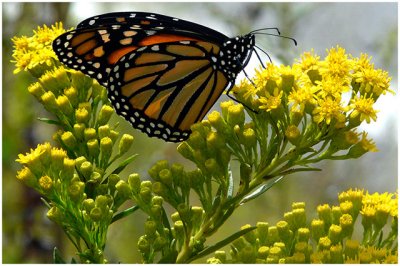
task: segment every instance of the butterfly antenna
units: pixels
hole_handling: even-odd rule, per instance
[[[291,40],[294,42],[295,46],[297,46],[297,41],[293,38],[287,36],[283,36],[278,34],[269,33],[259,32],[253,32],[253,34],[267,35],[272,36],[283,38]]]
[[[267,28],[262,28],[251,31],[250,34],[256,33],[261,31],[270,30],[276,30],[278,35],[280,35],[280,32],[278,28],[276,27],[269,27]]]

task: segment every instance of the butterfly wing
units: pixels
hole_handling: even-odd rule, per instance
[[[177,142],[186,139],[190,132],[190,126],[203,118],[225,89],[232,85],[223,72],[216,69],[211,59],[219,50],[218,46],[207,42],[199,41],[182,41],[178,42],[155,44],[140,48],[123,56],[114,66],[109,77],[109,97],[116,109],[117,113],[121,115],[135,127],[149,135],[158,137],[168,141]]]

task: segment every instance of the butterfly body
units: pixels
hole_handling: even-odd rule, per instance
[[[117,113],[121,115],[135,127],[150,136],[161,138],[167,141],[178,142],[187,138],[190,133],[190,126],[202,119],[224,91],[232,88],[237,75],[249,61],[255,44],[255,39],[253,34],[230,38],[216,31],[198,24],[166,16],[141,12],[119,12],[105,14],[87,19],[81,22],[76,29],[60,36],[53,42],[53,48],[62,63],[74,69],[79,70],[97,80],[108,89],[108,96]]]

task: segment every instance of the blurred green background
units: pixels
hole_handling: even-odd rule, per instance
[[[68,261],[75,252],[62,232],[44,217],[46,212],[37,193],[18,182],[15,176],[20,167],[15,161],[19,153],[24,153],[39,143],[50,140],[56,128],[37,121],[35,118],[49,116],[27,91],[27,86],[34,81],[27,73],[12,74],[14,67],[10,62],[12,51],[11,37],[25,35],[30,36],[37,26],[45,24],[50,25],[57,21],[63,21],[66,28],[76,26],[78,22],[90,16],[113,11],[148,11],[178,17],[208,26],[231,36],[247,33],[251,30],[266,27],[278,27],[283,35],[294,37],[298,42],[298,47],[288,40],[267,36],[257,36],[257,44],[268,52],[276,64],[282,63],[289,64],[303,52],[313,48],[323,58],[326,50],[339,44],[356,57],[362,52],[372,56],[375,67],[387,70],[392,77],[392,90],[397,91],[398,3],[165,3],[94,3],[82,1],[81,3],[2,3],[3,16],[2,99],[3,137],[2,141],[3,163],[2,201],[3,219],[3,263],[51,263],[52,247],[57,246]],[[398,154],[397,149],[397,96],[385,95],[378,101],[377,106],[379,110],[377,123],[362,126],[375,141],[380,152],[367,154],[358,160],[329,161],[316,165],[324,170],[317,173],[299,173],[288,176],[264,195],[238,209],[219,232],[208,241],[214,242],[232,233],[247,223],[254,224],[259,221],[277,222],[294,201],[306,201],[309,218],[314,215],[315,206],[322,203],[335,203],[339,192],[352,188],[363,188],[373,192],[395,192],[398,186],[397,179]],[[136,214],[112,226],[109,233],[106,257],[113,263],[140,263],[135,242],[143,232],[144,215]],[[147,169],[158,160],[164,159],[189,165],[176,151],[177,145],[150,138],[129,126],[124,120],[120,119],[120,131],[132,133],[136,138],[131,153],[139,153],[139,157],[126,173],[138,172],[145,178]],[[245,70],[251,74],[254,66],[254,60]],[[213,109],[220,110],[217,103]],[[220,100],[227,100],[226,96],[222,96]]]

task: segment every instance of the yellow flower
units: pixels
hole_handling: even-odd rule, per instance
[[[378,150],[375,144],[371,139],[367,139],[367,133],[365,132],[363,132],[362,136],[362,140],[360,141],[361,145],[362,146],[364,150],[372,152],[377,152]]]
[[[264,109],[268,112],[272,110],[276,109],[281,105],[281,101],[283,93],[283,91],[276,88],[274,91],[273,95],[269,95],[268,91],[267,93],[266,91],[266,97],[262,96],[258,99],[260,106],[259,104],[259,109]]]
[[[330,96],[334,98],[338,98],[340,99],[342,95],[342,93],[349,91],[349,86],[345,84],[343,79],[336,77],[327,76],[320,81],[316,81],[317,87],[318,92],[317,93],[321,98],[325,98],[328,96]]]
[[[303,113],[305,108],[307,104],[314,105],[318,104],[317,103],[315,92],[317,91],[317,87],[315,86],[300,86],[297,88],[292,90],[289,95],[288,98],[289,102],[291,105],[291,112],[296,112]]]
[[[13,55],[14,60],[10,61],[15,63],[16,68],[13,73],[15,74],[23,70],[24,71],[30,70],[34,68],[39,65],[43,64],[48,66],[52,65],[52,60],[54,59],[58,60],[51,46],[52,41],[66,31],[63,28],[61,21],[50,27],[50,28],[45,25],[42,27],[38,27],[33,36],[29,37],[24,36],[20,37],[16,37],[12,38],[14,44],[14,48]]]
[[[354,62],[349,59],[344,48],[337,46],[336,48],[332,48],[327,52],[328,54],[324,60],[320,63],[320,67],[319,71],[322,76],[330,76],[334,78],[342,79],[346,84],[350,84],[350,70],[352,69]]]
[[[300,56],[300,60],[297,59],[296,62],[297,61],[294,66],[296,68],[300,68],[302,72],[303,71],[305,72],[309,70],[315,70],[318,68],[320,57],[314,53],[314,51],[312,48],[311,52],[305,52]]]
[[[43,190],[48,191],[53,187],[53,181],[49,176],[45,175],[46,176],[42,176],[39,180],[39,185]]]
[[[375,69],[372,67],[365,67],[361,68],[353,74],[353,78],[356,82],[361,84],[362,88],[361,93],[373,93],[377,96],[384,94],[388,91],[394,93],[393,91],[389,89],[391,78],[388,74],[388,72],[380,69]]]
[[[375,121],[376,121],[377,117],[377,111],[373,109],[373,104],[376,102],[371,98],[367,98],[362,96],[360,97],[356,97],[352,99],[350,103],[349,108],[353,109],[353,110],[350,115],[350,118],[355,118],[359,116],[360,122],[366,121],[367,123],[371,123],[371,119]]]
[[[51,147],[49,143],[45,143],[43,144],[39,144],[35,150],[31,149],[30,153],[26,153],[26,155],[20,154],[18,155],[19,159],[15,160],[21,164],[28,166],[33,172],[39,172],[43,170],[43,167],[47,167],[46,166],[50,159]]]
[[[321,123],[323,120],[328,126],[334,118],[335,121],[340,124],[344,122],[346,117],[343,113],[343,107],[341,106],[340,99],[332,99],[332,97],[326,97],[328,98],[318,100],[318,105],[313,111],[313,115],[314,121],[317,123]]]

